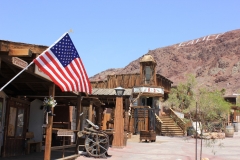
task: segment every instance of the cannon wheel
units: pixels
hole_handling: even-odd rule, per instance
[[[91,132],[86,136],[85,143],[85,148],[87,152],[90,156],[97,157],[105,157],[105,155],[109,147],[109,139],[107,134],[103,132],[99,131],[97,132]]]

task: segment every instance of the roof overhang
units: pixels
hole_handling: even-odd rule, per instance
[[[92,94],[88,95],[91,96],[91,95],[98,96],[116,96],[116,92],[115,89],[105,88],[93,88],[92,90]],[[123,96],[131,96],[132,92],[132,89],[125,89]]]

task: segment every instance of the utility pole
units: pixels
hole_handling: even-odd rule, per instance
[[[196,114],[195,112],[196,116],[195,119],[196,117],[196,123],[195,121],[196,125],[196,131],[195,136],[196,140],[195,151],[195,160],[197,160],[197,133],[198,135],[197,128],[197,101],[196,104]]]

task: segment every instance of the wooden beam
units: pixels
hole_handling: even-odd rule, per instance
[[[46,129],[46,134],[45,145],[44,160],[51,160],[51,150],[52,134],[52,130],[53,120],[53,116],[48,116],[48,123]],[[52,96],[54,99],[55,93],[55,84],[51,84],[53,85],[50,85],[49,90],[49,96]],[[52,112],[53,114],[53,108],[51,108]]]
[[[32,55],[32,51],[29,49],[9,49],[9,54],[7,55],[11,56],[24,57],[31,57]]]
[[[79,95],[77,97],[77,101],[76,110],[77,108],[76,114],[77,112],[76,119],[76,130],[80,131],[80,126],[81,128],[80,123],[81,121],[80,120],[82,116],[80,118],[80,115],[82,111],[81,103],[82,99],[81,94],[80,92]],[[80,142],[79,140],[80,140],[76,134],[76,145],[75,152],[77,155],[79,151],[78,150],[78,146]]]
[[[65,149],[70,148],[72,148],[76,147],[76,144],[71,144],[71,145],[57,146],[55,146],[51,147],[51,150],[57,150],[65,148]]]
[[[93,102],[91,100],[90,102],[88,115],[88,119],[92,122],[92,114],[93,114],[92,110],[93,106],[92,108],[93,105]]]
[[[11,49],[29,49],[33,52],[31,53],[41,53],[48,48],[48,46],[38,45],[30,44],[15,42],[0,40],[0,51],[7,52]]]

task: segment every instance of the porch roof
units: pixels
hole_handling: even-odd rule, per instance
[[[92,90],[92,94],[90,95],[112,95],[112,96],[116,95],[116,93],[114,89],[104,88],[93,88]],[[124,95],[122,96],[130,96],[132,93],[132,89],[125,89]]]

